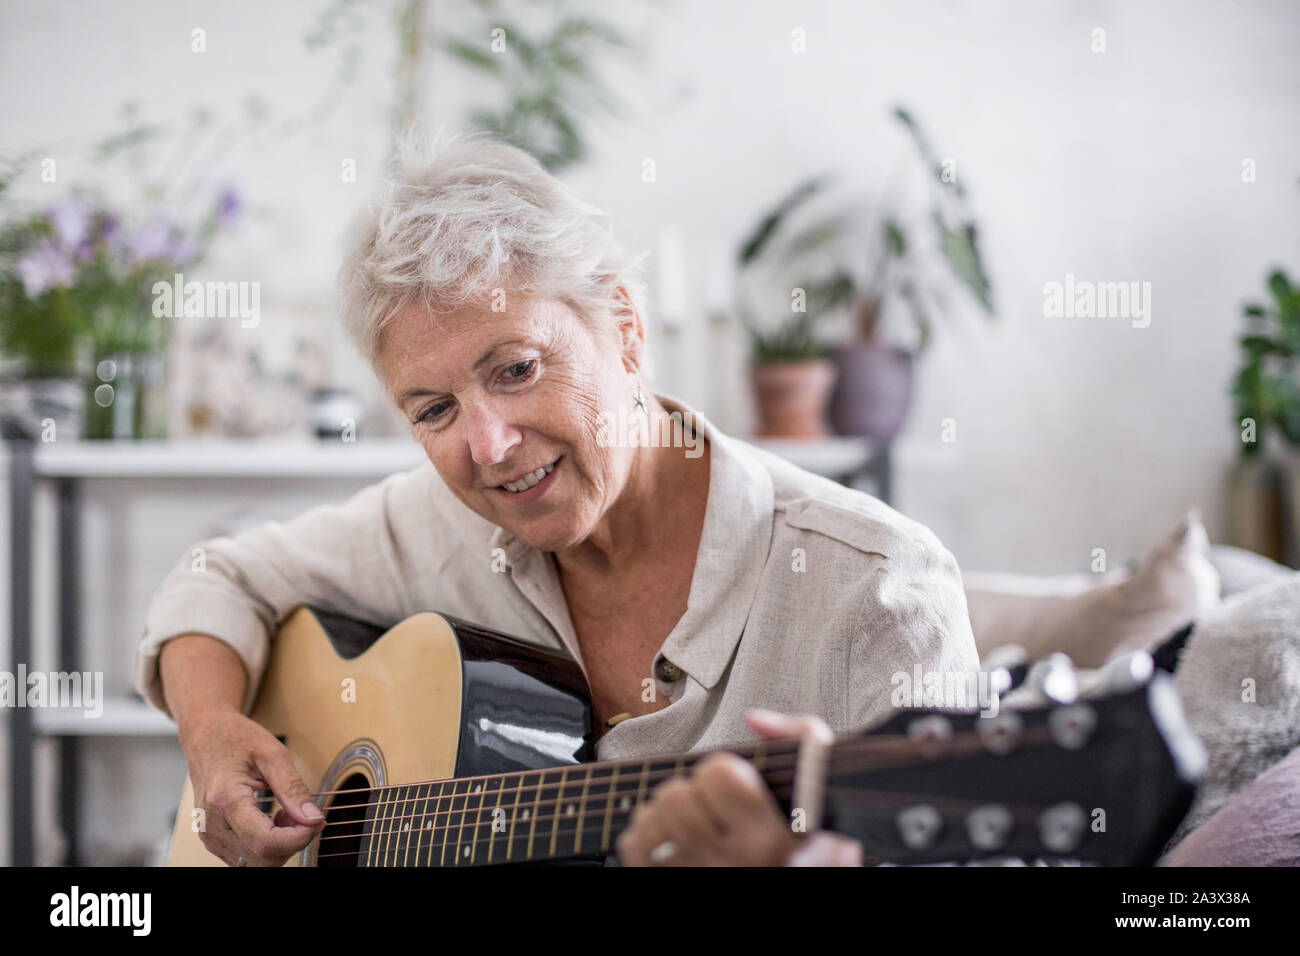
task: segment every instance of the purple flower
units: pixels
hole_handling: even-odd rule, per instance
[[[146,262],[159,260],[168,261],[170,256],[172,226],[164,220],[156,219],[148,224],[130,240],[129,247],[132,263],[134,265]]]
[[[176,234],[173,239],[167,260],[176,265],[189,265],[197,259],[199,250],[197,244],[192,237]]]
[[[110,252],[115,253],[123,250],[125,242],[125,237],[118,219],[110,214],[106,214],[101,217],[99,228],[99,239]]]
[[[64,252],[47,237],[20,258],[18,269],[25,293],[29,299],[37,299],[51,288],[71,286],[75,278],[75,268]]]
[[[60,243],[64,249],[70,250],[76,248],[89,237],[92,209],[87,201],[79,197],[72,197],[53,205],[48,214]]]
[[[230,225],[238,216],[242,208],[241,199],[234,185],[226,185],[218,197],[217,216],[218,225],[223,228]]]

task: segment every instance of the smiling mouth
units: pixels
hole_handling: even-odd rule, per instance
[[[530,473],[515,481],[504,483],[497,487],[513,493],[521,493],[533,487],[542,481],[555,467],[559,460],[558,459]]]

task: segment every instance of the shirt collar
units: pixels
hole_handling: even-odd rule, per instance
[[[747,452],[745,445],[719,431],[705,416],[678,398],[655,394],[667,412],[679,411],[710,444],[710,481],[703,528],[685,611],[659,652],[706,688],[713,688],[724,674],[744,630],[769,553],[773,529],[774,491],[769,472]],[[491,547],[504,549],[511,568],[532,569],[549,564],[532,560],[535,548],[498,526],[491,535]],[[561,594],[559,604],[564,624],[571,627]],[[558,577],[550,573],[547,578],[558,587]]]

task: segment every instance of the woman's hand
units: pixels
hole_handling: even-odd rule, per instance
[[[623,865],[691,865],[764,866],[777,865],[850,866],[862,864],[861,846],[857,841],[822,830],[803,838],[794,832],[755,768],[734,754],[717,753],[703,759],[690,776],[671,779],[656,788],[648,802],[635,810],[628,828],[618,838],[616,850]],[[749,724],[764,740],[808,736],[828,742],[834,737],[820,717],[790,716],[755,709],[746,716]]]
[[[289,752],[269,731],[231,707],[216,710],[182,736],[182,744],[188,759],[196,807],[203,811],[200,838],[206,848],[227,863],[235,866],[242,857],[248,866],[278,866],[310,843],[324,825],[324,817],[292,762]],[[256,805],[256,791],[270,788],[282,806],[273,820]]]

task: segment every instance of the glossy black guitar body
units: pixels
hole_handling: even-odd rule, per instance
[[[464,694],[455,775],[459,778],[548,769],[594,761],[594,719],[585,677],[576,662],[566,655],[548,652],[444,613],[440,615],[451,625],[460,648]],[[389,629],[313,608],[312,612],[325,629],[338,654],[345,659],[361,655]],[[517,866],[601,865],[605,856],[596,854],[574,859],[513,863]],[[573,742],[573,749],[555,745],[555,741]],[[453,801],[452,810],[463,810],[463,801]]]

